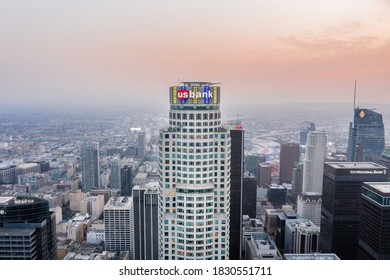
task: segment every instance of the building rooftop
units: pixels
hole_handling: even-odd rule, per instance
[[[25,163],[18,165],[18,168],[21,169],[26,169],[38,166],[38,164],[36,163]]]
[[[288,260],[340,260],[340,259],[336,254],[328,253],[314,253],[310,254],[284,254],[285,259]]]
[[[133,202],[133,198],[131,197],[123,196],[121,197],[112,197],[107,203],[104,207],[104,210],[122,209],[126,209],[130,208]]]
[[[368,185],[374,189],[382,193],[383,194],[390,194],[390,182],[365,182],[366,185]]]
[[[378,164],[370,162],[326,162],[326,164],[336,169],[371,169],[386,168]]]

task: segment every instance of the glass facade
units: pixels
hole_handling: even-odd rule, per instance
[[[353,162],[363,161],[366,162],[379,162],[381,155],[385,148],[385,140],[384,125],[382,115],[372,110],[368,109],[355,108],[354,113],[354,121],[350,123],[349,131],[348,148],[347,152],[348,154],[348,161]]]

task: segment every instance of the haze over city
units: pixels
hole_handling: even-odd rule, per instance
[[[224,106],[231,108],[280,103],[352,103],[354,80],[358,81],[358,105],[364,106],[369,103],[386,103],[389,91],[390,57],[390,2],[384,0],[334,1],[250,1],[181,1],[175,0],[161,1],[72,1],[56,2],[41,0],[37,1],[4,1],[0,3],[0,46],[0,93],[3,105],[29,107],[55,106],[68,108],[77,107],[92,108],[106,106],[129,108],[155,108],[159,110],[167,110],[167,87],[182,81],[195,80],[221,82]]]

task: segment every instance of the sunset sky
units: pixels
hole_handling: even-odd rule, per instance
[[[352,102],[354,81],[358,81],[358,104],[373,103],[390,103],[390,1],[382,0],[250,0],[230,1],[215,0],[113,1],[91,0],[69,0],[63,1],[41,0],[12,1],[0,0],[0,95],[3,106],[19,104],[31,106],[45,105],[118,106],[168,106],[168,88],[180,81],[202,81],[221,82],[222,101],[228,105],[267,104],[282,102]]]

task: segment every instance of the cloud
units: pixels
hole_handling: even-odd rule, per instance
[[[386,45],[389,38],[380,37],[374,34],[370,34],[365,25],[360,22],[355,21],[351,22],[345,22],[339,25],[331,26],[323,26],[317,29],[311,30],[301,34],[290,34],[289,36],[279,37],[278,39],[289,47],[295,47],[295,50],[302,51],[309,56],[326,56],[345,53],[351,53],[363,51],[367,49],[374,49]]]

